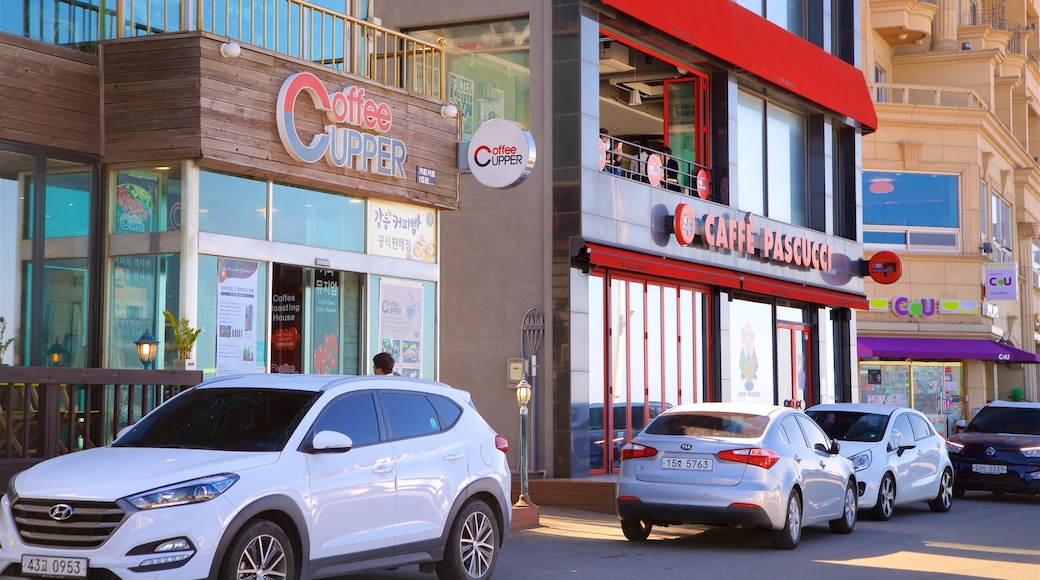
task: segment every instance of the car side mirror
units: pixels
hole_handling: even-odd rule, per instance
[[[908,450],[916,447],[916,444],[912,443],[906,443],[905,440],[900,440],[898,445],[897,456],[901,457],[904,452]]]
[[[840,453],[840,446],[839,441],[835,439],[831,441],[831,446],[828,452],[832,455],[836,455]]]
[[[331,430],[324,430],[317,433],[313,438],[310,446],[311,450],[321,453],[339,453],[349,451],[352,447],[352,439],[344,433]]]

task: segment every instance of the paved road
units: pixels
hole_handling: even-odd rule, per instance
[[[947,514],[933,514],[924,503],[900,507],[888,523],[862,519],[850,536],[831,534],[826,524],[807,527],[799,547],[792,551],[773,550],[767,532],[707,527],[656,528],[646,543],[626,542],[614,516],[543,507],[540,527],[512,532],[499,561],[493,580],[616,580],[688,578],[838,578],[842,580],[900,580],[974,578],[1020,580],[1040,580],[1040,499],[1021,496],[997,496],[980,492],[967,492]],[[435,580],[435,575],[421,574],[415,566],[394,571],[345,576],[342,580]]]

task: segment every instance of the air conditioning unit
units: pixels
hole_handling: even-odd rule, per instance
[[[620,42],[608,40],[604,40],[600,42],[600,74],[606,74],[633,71],[636,68],[629,64],[629,48]]]

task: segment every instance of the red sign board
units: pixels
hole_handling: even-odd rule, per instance
[[[701,199],[707,199],[709,194],[708,181],[708,175],[706,170],[701,169],[697,175],[697,190],[698,194]]]
[[[660,185],[662,173],[662,164],[660,156],[656,154],[650,154],[647,160],[646,167],[647,176],[649,183],[655,187]]]
[[[870,259],[868,263],[868,273],[871,279],[880,284],[892,284],[900,279],[902,271],[902,265],[901,260],[895,253],[888,251],[881,251],[874,254]]]
[[[696,234],[696,218],[691,207],[685,203],[681,203],[676,208],[676,212],[674,218],[674,231],[677,241],[683,246],[687,246],[693,242]]]

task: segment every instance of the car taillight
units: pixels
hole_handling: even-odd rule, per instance
[[[962,452],[964,445],[959,443],[947,440],[946,445],[948,453],[958,454]]]
[[[621,450],[621,455],[620,459],[623,461],[629,459],[655,456],[659,452],[655,448],[631,442],[624,444]]]
[[[495,445],[498,450],[506,454],[509,450],[508,440],[503,436],[496,434],[495,439]]]
[[[722,451],[716,454],[722,460],[730,461],[752,465],[766,469],[770,468],[779,461],[779,455],[772,450],[760,448],[745,448]]]

